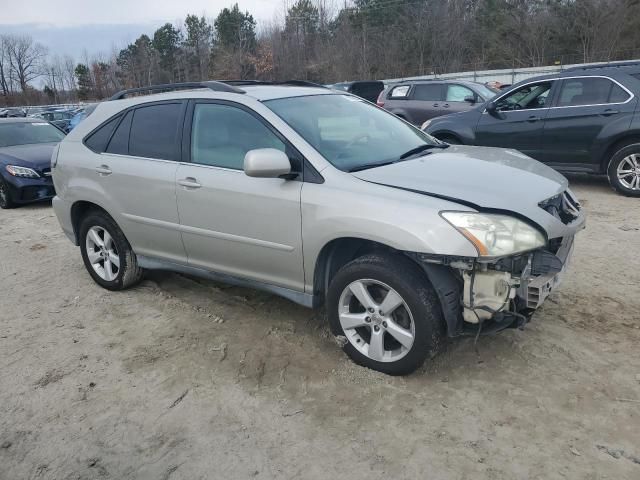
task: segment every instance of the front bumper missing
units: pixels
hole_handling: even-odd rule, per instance
[[[530,266],[523,281],[517,291],[517,295],[522,301],[527,309],[535,309],[539,308],[553,290],[561,284],[572,257],[574,244],[573,237],[566,237],[563,241],[555,255],[562,263],[562,269],[558,272],[552,272],[535,276],[532,276]]]
[[[487,321],[487,328],[483,328],[485,333],[495,332],[504,328],[524,326],[535,310],[541,306],[552,291],[560,285],[568,267],[573,250],[573,236],[563,238],[556,252],[542,251],[533,252],[524,257],[511,262],[512,270],[506,271],[502,268],[507,262],[477,267],[470,271],[463,271],[462,276],[464,281],[463,300],[463,319],[466,324],[483,324]]]
[[[508,328],[521,328],[527,323],[536,309],[540,307],[552,291],[560,285],[569,264],[573,248],[574,235],[569,235],[549,245],[549,250],[540,250],[502,259],[487,263],[480,263],[476,259],[461,257],[447,257],[425,254],[408,254],[420,263],[435,289],[440,301],[447,327],[447,333],[450,338],[466,334],[477,335],[479,328],[482,334],[489,334]]]

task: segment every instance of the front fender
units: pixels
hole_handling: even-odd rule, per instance
[[[397,250],[444,255],[476,257],[477,252],[471,243],[439,216],[441,210],[472,210],[459,204],[441,199],[360,180],[350,176],[350,185],[344,189],[322,184],[305,184],[302,194],[302,226],[305,274],[305,285],[311,292],[317,259],[324,246],[335,240],[346,238],[360,239],[375,242]]]

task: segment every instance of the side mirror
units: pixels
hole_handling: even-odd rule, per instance
[[[469,103],[471,104],[475,104],[476,102],[476,100],[474,96],[466,96],[464,99],[464,101]]]
[[[497,111],[497,106],[495,102],[491,101],[489,101],[485,107],[487,112],[491,114],[495,114]]]
[[[249,150],[246,154],[244,160],[244,171],[247,176],[262,178],[277,178],[283,176],[291,175],[291,164],[286,154],[279,150],[271,148]]]

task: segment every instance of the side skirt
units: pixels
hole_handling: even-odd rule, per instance
[[[285,298],[308,308],[313,308],[314,296],[306,293],[266,283],[216,272],[200,268],[145,256],[137,255],[138,265],[144,269],[155,270],[165,270],[194,276],[228,284],[243,287],[251,288],[268,292]]]

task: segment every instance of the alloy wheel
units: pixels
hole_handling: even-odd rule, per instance
[[[111,281],[115,280],[120,270],[120,257],[113,239],[106,229],[98,226],[94,226],[87,231],[86,240],[86,250],[88,259],[93,269],[100,278],[106,281]]]
[[[630,190],[640,191],[640,154],[632,154],[623,158],[616,170],[617,177],[621,185]]]
[[[381,362],[394,362],[399,360],[409,353],[415,340],[415,324],[410,310],[407,304],[398,292],[385,283],[371,279],[361,279],[350,283],[343,291],[340,297],[338,308],[338,315],[341,327],[350,344],[361,353],[370,359]]]

